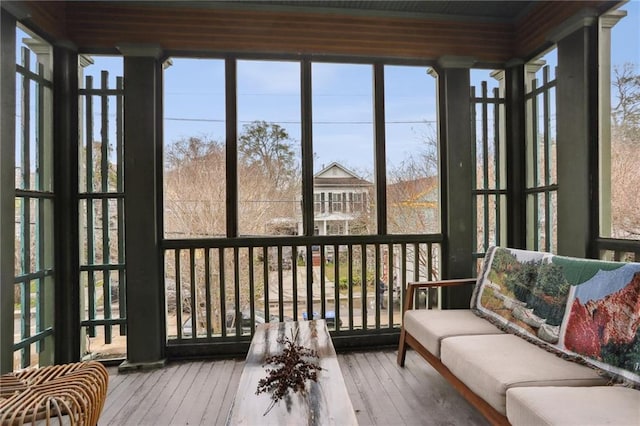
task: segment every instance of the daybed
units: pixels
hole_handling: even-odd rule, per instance
[[[625,263],[569,258],[544,253],[493,247],[487,252],[483,269],[477,280],[458,280],[410,283],[406,293],[403,324],[398,353],[398,363],[403,366],[408,346],[417,351],[493,424],[534,425],[640,425],[640,391],[635,389],[640,383],[640,263]],[[470,309],[448,310],[412,309],[416,290],[422,288],[475,284]]]

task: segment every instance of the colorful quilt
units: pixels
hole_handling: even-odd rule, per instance
[[[640,387],[640,263],[625,263],[563,257],[547,253],[503,248],[491,248],[487,253],[483,270],[474,290],[471,307],[477,314],[491,321],[506,331],[522,336],[554,351],[574,357],[634,386]]]

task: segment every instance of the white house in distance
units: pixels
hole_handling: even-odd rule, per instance
[[[373,188],[373,183],[363,179],[340,164],[333,162],[314,175],[314,227],[317,235],[344,235],[358,233],[351,229],[354,221],[364,215],[368,216],[370,204],[369,195]]]

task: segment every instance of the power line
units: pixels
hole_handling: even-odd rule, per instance
[[[206,91],[202,92],[184,91],[168,91],[164,93],[167,95],[210,96],[224,96],[225,92],[210,92]],[[249,92],[245,93],[238,93],[238,97],[247,96],[290,97],[301,97],[300,93],[270,93]],[[339,98],[346,97],[363,97],[372,98],[374,93],[347,93],[325,94],[314,93],[313,97],[335,97]],[[413,98],[422,99],[425,97],[416,96],[412,94],[408,94],[404,95],[394,95],[394,98]]]
[[[165,117],[164,120],[169,121],[196,122],[208,122],[223,123],[226,121],[222,119],[190,118],[176,117]],[[386,124],[434,124],[438,122],[435,120],[394,120],[390,121],[385,121]],[[373,124],[373,121],[313,121],[312,124],[320,124],[324,125],[333,124],[353,124],[358,125],[369,124]],[[280,120],[276,121],[273,121],[279,124],[301,124],[301,121],[295,121]],[[239,123],[252,123],[256,120],[238,120]]]

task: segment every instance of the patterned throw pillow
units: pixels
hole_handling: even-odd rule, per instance
[[[634,386],[640,386],[640,264],[602,261],[555,256],[548,253],[502,248],[491,248],[487,253],[483,270],[474,289],[471,308],[476,314],[489,320],[507,332],[515,334],[568,358],[578,359]]]

